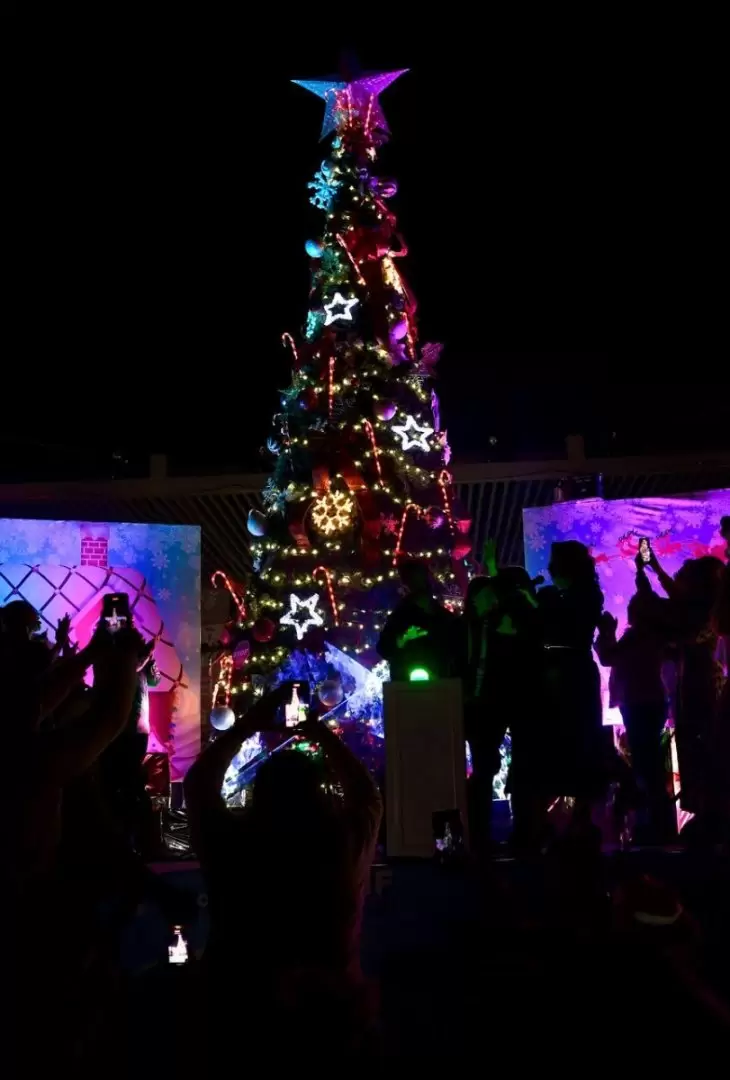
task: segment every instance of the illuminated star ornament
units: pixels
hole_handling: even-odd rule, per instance
[[[394,71],[365,74],[349,80],[335,78],[319,80],[291,80],[296,84],[323,99],[326,105],[321,135],[321,139],[356,120],[362,123],[367,134],[375,130],[387,133],[389,129],[379,101],[379,95],[408,69],[402,69]]]
[[[319,600],[319,594],[313,594],[304,599],[299,597],[295,594],[290,594],[290,609],[280,620],[280,625],[294,627],[298,640],[302,640],[304,636],[310,628],[323,625],[324,620],[320,612],[316,610]]]
[[[433,429],[426,425],[420,426],[412,415],[408,415],[404,425],[392,425],[392,430],[400,437],[403,451],[417,448],[425,452],[430,452],[431,448],[427,440],[433,433]]]
[[[325,316],[325,327],[339,320],[353,322],[352,310],[359,302],[358,298],[345,299],[340,292],[336,292],[330,302],[324,304]],[[335,311],[336,308],[345,309],[340,311]]]

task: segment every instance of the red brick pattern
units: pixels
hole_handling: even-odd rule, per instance
[[[81,541],[81,555],[80,564],[83,566],[93,566],[105,568],[108,566],[108,539],[90,536],[82,536]]]

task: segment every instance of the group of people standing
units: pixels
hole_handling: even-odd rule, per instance
[[[508,729],[511,735],[510,790],[516,848],[539,851],[550,833],[548,810],[561,796],[572,801],[571,831],[600,844],[600,832],[592,822],[592,810],[614,780],[632,788],[629,802],[636,813],[636,840],[664,843],[677,833],[664,734],[669,711],[673,715],[681,778],[681,806],[697,816],[696,833],[725,843],[730,839],[730,713],[728,707],[727,657],[722,650],[730,632],[730,570],[719,558],[687,559],[674,578],[666,573],[652,552],[649,560],[636,556],[636,590],[628,609],[629,627],[617,640],[617,620],[606,610],[593,558],[584,544],[571,540],[553,544],[548,568],[552,583],[539,589],[522,567],[498,567],[493,543],[485,544],[482,574],[471,579],[462,616],[450,614],[434,599],[427,569],[422,563],[403,563],[400,574],[408,593],[386,622],[378,647],[396,679],[407,679],[416,664],[425,666],[436,676],[459,676],[463,681],[466,737],[473,757],[469,822],[476,847],[488,842],[493,778],[500,766],[500,748]],[[610,728],[604,727],[600,677],[595,654],[611,671],[611,704],[620,708],[626,731],[626,753],[619,759]],[[730,544],[730,521],[723,518],[722,534]],[[664,589],[664,598],[654,591],[652,578]]]

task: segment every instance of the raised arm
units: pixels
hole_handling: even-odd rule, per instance
[[[357,823],[360,843],[364,844],[377,835],[382,815],[383,806],[381,794],[370,773],[339,737],[324,724],[312,717],[304,727],[308,736],[320,745],[343,792],[346,807]]]
[[[136,688],[136,648],[133,641],[126,640],[120,635],[115,644],[94,651],[95,663],[94,699],[90,708],[80,719],[59,729],[43,733],[39,738],[39,770],[51,784],[62,786],[84,773],[124,728],[130,717]]]
[[[221,792],[225,773],[231,761],[243,742],[258,731],[269,730],[273,727],[277,710],[291,692],[291,684],[283,684],[256,702],[234,726],[216,738],[203,752],[189,770],[184,781],[184,791],[191,822],[203,812],[210,809],[225,810],[225,804]]]

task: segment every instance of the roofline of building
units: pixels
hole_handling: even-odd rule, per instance
[[[149,477],[100,481],[80,481],[0,484],[0,503],[21,501],[30,505],[50,501],[81,501],[101,496],[123,499],[239,494],[258,495],[269,477],[259,473],[172,477],[167,475],[166,460],[161,454],[151,457]],[[704,468],[730,466],[730,451],[653,457],[639,456],[616,458],[589,458],[584,455],[582,440],[576,436],[568,439],[567,457],[543,461],[485,462],[469,464],[454,463],[451,468],[454,481],[462,485],[506,481],[544,480],[601,473],[607,476],[670,473],[700,471]]]

